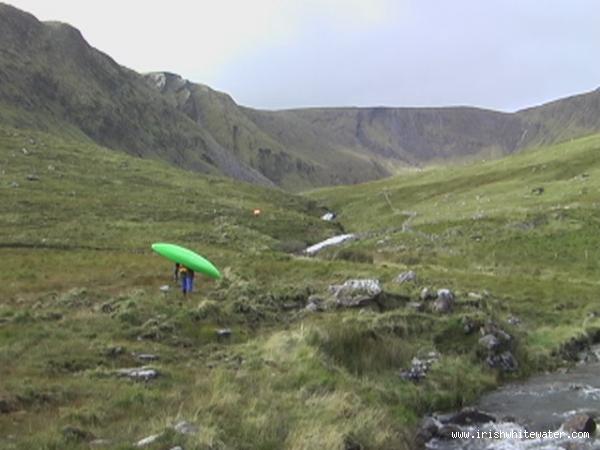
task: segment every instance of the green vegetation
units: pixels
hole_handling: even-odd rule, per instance
[[[409,267],[420,274],[422,283],[447,286],[464,292],[485,290],[498,296],[498,305],[505,315],[515,315],[526,320],[529,333],[522,338],[535,359],[545,358],[561,342],[594,326],[597,312],[595,303],[600,265],[600,237],[597,233],[600,211],[595,193],[600,187],[600,167],[597,156],[600,146],[600,136],[596,135],[559,145],[525,152],[497,161],[451,169],[431,169],[354,187],[325,189],[313,192],[310,197],[328,203],[350,232],[368,232],[367,237],[345,247],[346,252],[358,251],[371,256],[376,264],[388,267]]]
[[[356,187],[325,189],[303,197],[214,177],[201,177],[156,162],[132,158],[81,140],[4,127],[0,129],[0,164],[2,201],[0,205],[0,272],[0,447],[10,449],[87,448],[92,439],[108,439],[107,448],[131,449],[136,441],[153,434],[162,434],[150,449],[184,445],[186,449],[344,449],[354,444],[373,449],[412,448],[414,428],[423,413],[463,406],[507,377],[486,367],[477,348],[478,334],[465,335],[464,320],[482,324],[491,319],[515,336],[520,377],[561,362],[553,353],[567,340],[599,327],[594,301],[598,285],[598,239],[594,232],[600,216],[592,193],[598,189],[600,169],[593,157],[600,147],[598,136],[497,161],[450,170],[435,169]],[[149,243],[169,240],[201,251],[223,270],[223,280],[198,279],[197,293],[184,303],[178,291],[160,292],[159,286],[170,283],[171,265],[150,251]],[[309,295],[325,296],[329,285],[360,277],[379,278],[385,290],[378,308],[359,311],[336,309],[314,314],[303,309]],[[346,231],[361,232],[361,239],[309,259],[288,253],[344,231],[340,226],[319,220],[325,205],[337,211]],[[458,296],[455,311],[447,315],[409,308],[423,286],[452,288]],[[442,353],[425,380],[417,384],[400,379],[399,372],[417,358],[434,351]],[[116,376],[117,369],[148,365],[161,375],[143,383]],[[201,430],[185,436],[168,427],[180,420],[191,421]],[[418,283],[395,284],[392,279],[407,268],[417,271]],[[143,352],[157,355],[159,360],[143,363],[137,359]],[[232,329],[231,338],[216,336],[219,328]],[[467,294],[472,291],[481,296],[476,308]],[[523,324],[508,325],[508,316],[517,316]],[[264,211],[258,218],[251,213],[256,206]]]
[[[600,136],[596,135],[558,145],[520,153],[499,161],[400,173],[397,177],[357,186],[330,188],[297,195],[215,176],[223,173],[233,178],[294,189],[375,179],[412,164],[501,155],[532,144],[550,143],[600,130],[596,115],[599,91],[514,114],[471,109],[336,108],[270,112],[239,107],[228,96],[170,75],[144,77],[122,67],[87,44],[72,26],[43,22],[0,3],[0,274],[0,449],[88,449],[92,442],[105,448],[132,449],[140,439],[157,434],[149,449],[275,449],[304,450],[408,449],[414,446],[414,431],[423,413],[462,407],[505,380],[564,364],[565,343],[576,337],[600,337],[600,312],[597,307],[599,243]],[[173,265],[150,251],[151,242],[175,242],[205,254],[224,274],[218,282],[198,276],[196,292],[185,302],[176,288],[161,290],[171,279]],[[493,325],[511,334],[510,350],[519,362],[518,371],[507,374],[487,367],[478,329]],[[378,278],[384,290],[375,303],[362,309],[337,308],[328,288],[354,278]],[[451,288],[458,298],[451,313],[441,314],[419,298],[424,288]],[[300,255],[306,246],[344,232],[357,232],[358,239],[308,258]],[[415,384],[399,376],[416,358],[423,359],[436,355],[426,378]],[[118,370],[145,366],[158,372],[158,377],[134,382]],[[417,272],[417,281],[398,285],[394,279],[407,269]],[[173,428],[182,419],[197,428],[188,435]],[[327,208],[338,212],[338,223],[319,220]],[[310,311],[305,306],[316,296],[325,311]]]

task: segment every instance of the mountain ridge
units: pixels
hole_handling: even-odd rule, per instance
[[[600,131],[600,90],[509,113],[467,106],[441,107],[352,107],[298,108],[270,111],[238,105],[230,95],[187,80],[172,72],[141,74],[120,65],[109,56],[90,46],[78,29],[62,22],[40,22],[32,15],[5,4],[0,4],[0,120],[9,125],[75,134],[107,147],[140,157],[160,159],[195,172],[224,175],[245,181],[292,190],[339,184],[352,184],[386,177],[403,168],[452,163],[477,158],[497,158],[528,147],[549,144]]]

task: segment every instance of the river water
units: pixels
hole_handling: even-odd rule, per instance
[[[478,403],[474,405],[476,409],[487,412],[499,418],[511,417],[499,422],[479,425],[475,427],[460,427],[464,431],[470,431],[473,437],[477,431],[488,431],[505,432],[502,436],[513,435],[509,438],[497,439],[472,437],[468,439],[432,440],[427,445],[427,449],[446,450],[462,449],[481,450],[517,450],[521,449],[552,450],[570,448],[581,450],[600,449],[600,440],[593,437],[589,439],[558,439],[554,437],[543,439],[524,438],[524,431],[534,432],[558,431],[565,420],[578,413],[587,413],[595,417],[600,411],[600,362],[578,365],[568,370],[533,377],[524,382],[507,385],[482,397]]]

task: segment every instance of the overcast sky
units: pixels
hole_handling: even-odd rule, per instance
[[[119,63],[141,72],[167,70],[227,92],[239,103],[254,107],[274,109],[309,106],[427,106],[470,105],[510,111],[600,87],[600,0],[180,0],[159,1],[151,0],[7,0],[11,4],[32,13],[42,20],[61,20],[79,28],[89,43],[113,57]]]

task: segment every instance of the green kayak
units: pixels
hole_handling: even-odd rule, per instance
[[[152,244],[152,248],[155,252],[172,261],[183,265],[196,272],[199,272],[207,275],[212,278],[217,279],[221,277],[219,270],[209,261],[201,256],[190,250],[177,245],[165,243],[157,243]]]

